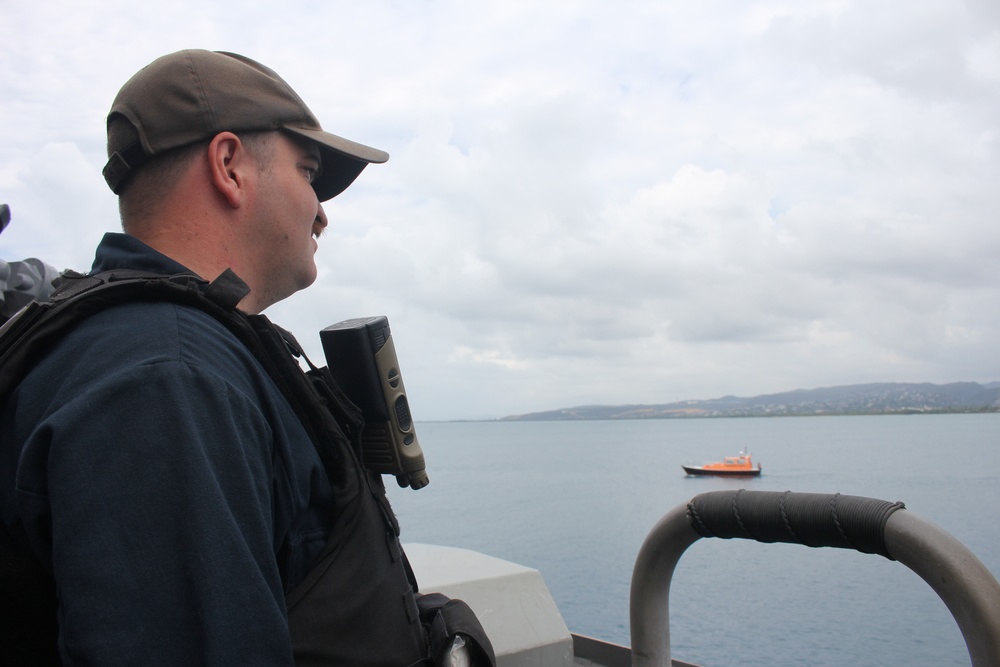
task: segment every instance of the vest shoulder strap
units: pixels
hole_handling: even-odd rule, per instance
[[[235,308],[250,288],[233,272],[228,269],[210,283],[188,273],[168,275],[133,270],[113,270],[89,275],[66,271],[60,278],[55,291],[48,300],[30,303],[0,327],[0,406],[4,403],[32,367],[81,320],[112,306],[137,301],[166,301],[197,308],[212,316],[238,338],[263,367],[292,407],[316,448],[328,473],[335,472],[328,445],[330,438],[343,433],[356,450],[363,424],[360,411],[340,392],[335,403],[318,396],[315,388],[302,372],[293,355],[304,356],[294,338],[263,315],[246,315]],[[319,401],[334,411],[309,409]]]
[[[48,300],[29,303],[0,327],[0,406],[4,403],[26,374],[59,339],[65,335],[81,320],[109,307],[132,301],[172,301],[201,308],[221,320],[231,320],[235,312],[235,305],[250,289],[230,270],[209,285],[193,274],[163,275],[138,271],[116,270],[92,275],[67,272],[60,277],[58,287]]]

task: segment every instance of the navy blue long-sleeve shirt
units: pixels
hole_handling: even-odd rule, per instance
[[[60,653],[65,664],[184,664],[277,665],[293,663],[284,596],[302,579],[326,543],[332,495],[322,464],[300,422],[259,363],[235,337],[209,315],[191,307],[159,302],[122,304],[85,319],[34,368],[5,405],[0,423],[0,517],[17,543],[31,551],[54,574],[59,600]],[[94,271],[127,268],[174,274],[185,268],[125,234],[108,234],[97,250]]]

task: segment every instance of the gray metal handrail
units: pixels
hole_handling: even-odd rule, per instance
[[[667,513],[652,529],[640,549],[633,572],[630,599],[632,667],[670,667],[669,592],[672,575],[683,552],[701,537],[745,538],[765,542],[782,542],[853,549],[866,553],[877,553],[908,566],[934,589],[955,618],[966,642],[973,667],[997,667],[1000,663],[1000,584],[983,564],[963,544],[936,525],[904,509],[902,504],[855,496],[749,491],[706,492]]]

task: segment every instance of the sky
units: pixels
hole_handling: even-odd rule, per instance
[[[0,202],[10,205],[13,221],[0,237],[0,259],[35,257],[61,268],[87,269],[103,232],[120,230],[116,199],[103,181],[105,117],[118,87],[157,56],[188,47],[240,52],[273,68],[297,90],[328,131],[390,152],[387,164],[369,166],[350,190],[324,205],[331,225],[319,243],[317,284],[268,309],[271,319],[294,332],[315,362],[323,363],[318,331],[343,319],[387,315],[413,415],[418,420],[486,419],[589,404],[651,404],[870,382],[1000,381],[1000,4],[993,0],[879,0],[527,1],[391,0],[288,2],[0,0]]]

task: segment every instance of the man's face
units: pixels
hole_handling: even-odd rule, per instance
[[[256,259],[257,269],[256,273],[263,284],[253,285],[254,290],[270,304],[314,283],[317,273],[314,256],[317,249],[317,239],[327,224],[326,216],[311,185],[321,167],[318,149],[310,142],[293,139],[279,132],[274,142],[271,155],[259,156],[264,164],[258,169],[254,212],[249,230]]]

